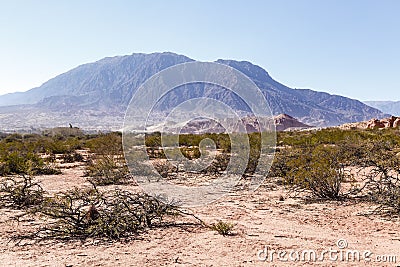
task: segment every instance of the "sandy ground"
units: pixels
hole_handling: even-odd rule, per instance
[[[199,225],[176,226],[149,230],[138,239],[125,242],[104,243],[93,240],[67,242],[54,241],[37,244],[22,243],[18,245],[9,238],[17,233],[28,231],[38,223],[34,221],[11,222],[7,220],[17,211],[0,210],[0,266],[400,266],[400,219],[394,218],[390,219],[370,214],[374,208],[368,203],[350,201],[336,202],[305,203],[303,199],[287,198],[280,202],[280,196],[287,196],[282,188],[266,183],[253,193],[236,191],[209,205],[192,209],[195,214],[208,223],[213,223],[219,220],[235,223],[234,234],[226,237]],[[44,189],[51,191],[63,190],[87,183],[83,176],[83,166],[74,164],[64,165],[63,175],[37,177],[43,184]],[[302,255],[309,250],[314,250],[317,254],[317,261],[309,261],[308,254]],[[361,257],[359,261],[346,254],[350,252],[360,253]],[[182,218],[187,222],[197,222],[190,218]],[[366,250],[367,259],[362,258]]]

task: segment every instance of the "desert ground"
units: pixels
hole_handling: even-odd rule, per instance
[[[368,203],[358,200],[310,202],[303,197],[289,197],[283,187],[270,180],[266,180],[255,192],[236,190],[217,201],[208,205],[190,209],[193,213],[207,223],[221,221],[235,223],[232,235],[224,236],[200,224],[191,216],[179,218],[176,225],[150,229],[136,238],[120,241],[89,240],[79,241],[48,240],[40,242],[12,239],[17,235],[34,230],[42,223],[37,220],[24,219],[18,222],[9,219],[19,212],[2,208],[0,218],[0,266],[7,266],[400,266],[400,219],[392,216],[387,217],[373,213],[375,207]],[[88,184],[84,176],[84,165],[78,162],[61,165],[62,174],[35,177],[47,191],[54,192]],[[314,250],[317,254],[317,261],[309,260],[306,253],[302,259],[300,254],[308,250]],[[349,251],[359,251],[361,260],[346,256]],[[361,257],[367,252],[367,260]],[[138,190],[138,186],[130,185]]]

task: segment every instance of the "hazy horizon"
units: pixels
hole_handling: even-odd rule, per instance
[[[28,90],[39,86],[48,80],[77,66],[112,56],[169,51],[202,61],[214,61],[219,58],[249,61],[264,68],[276,80],[292,88],[305,88],[365,101],[398,101],[400,62],[400,36],[398,32],[400,21],[397,12],[400,7],[400,1],[371,1],[367,0],[343,1],[255,1],[250,3],[222,1],[217,2],[207,1],[186,3],[179,1],[152,1],[148,3],[129,1],[108,2],[104,1],[18,1],[0,2],[0,34],[5,37],[0,54],[2,78],[0,82],[0,94]]]

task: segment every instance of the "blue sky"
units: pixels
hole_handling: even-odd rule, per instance
[[[95,61],[107,56],[168,51],[184,54],[194,59],[212,62],[218,58],[248,60],[265,68],[273,78],[293,88],[308,88],[363,100],[400,100],[400,0],[306,0],[242,1],[238,0],[134,1],[71,0],[65,1],[31,0],[0,0],[0,94],[16,91],[24,91],[39,85],[51,78],[81,64]]]

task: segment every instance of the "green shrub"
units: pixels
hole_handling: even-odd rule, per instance
[[[145,139],[145,143],[146,147],[153,147],[157,148],[162,146],[161,141],[161,134],[160,132],[156,132],[151,134],[147,133],[146,132]]]
[[[99,155],[122,155],[123,151],[122,141],[122,137],[121,133],[114,132],[112,133],[99,135],[98,137],[92,139],[87,141],[86,145],[90,150],[91,152],[96,154]]]
[[[84,175],[88,177],[88,181],[96,185],[104,186],[114,184],[120,184],[129,183],[131,176],[129,170],[127,166],[123,160],[112,155],[99,155],[101,156],[96,156],[91,160],[89,162]]]
[[[290,170],[289,170],[285,179],[286,184],[296,191],[300,191],[304,190],[310,193],[313,197],[329,199],[339,199],[341,196],[341,187],[342,183],[350,178],[341,162],[341,155],[340,151],[337,147],[331,146],[319,145],[319,146],[302,150],[300,155],[296,158],[290,160],[287,164]]]
[[[235,224],[219,221],[219,222],[210,226],[211,229],[216,231],[220,234],[224,236],[227,236],[232,234],[232,230],[234,229]]]
[[[0,169],[0,175],[4,176],[12,174],[37,175],[56,174],[62,173],[58,170],[49,165],[44,163],[44,160],[38,155],[34,153],[30,152],[25,153],[18,151],[8,152],[4,153],[0,160],[2,163]]]
[[[298,149],[288,148],[283,148],[276,152],[274,158],[273,163],[268,174],[268,177],[280,177],[282,178],[287,177],[291,169],[291,167],[287,164],[291,161],[296,159],[302,155],[302,150]]]

